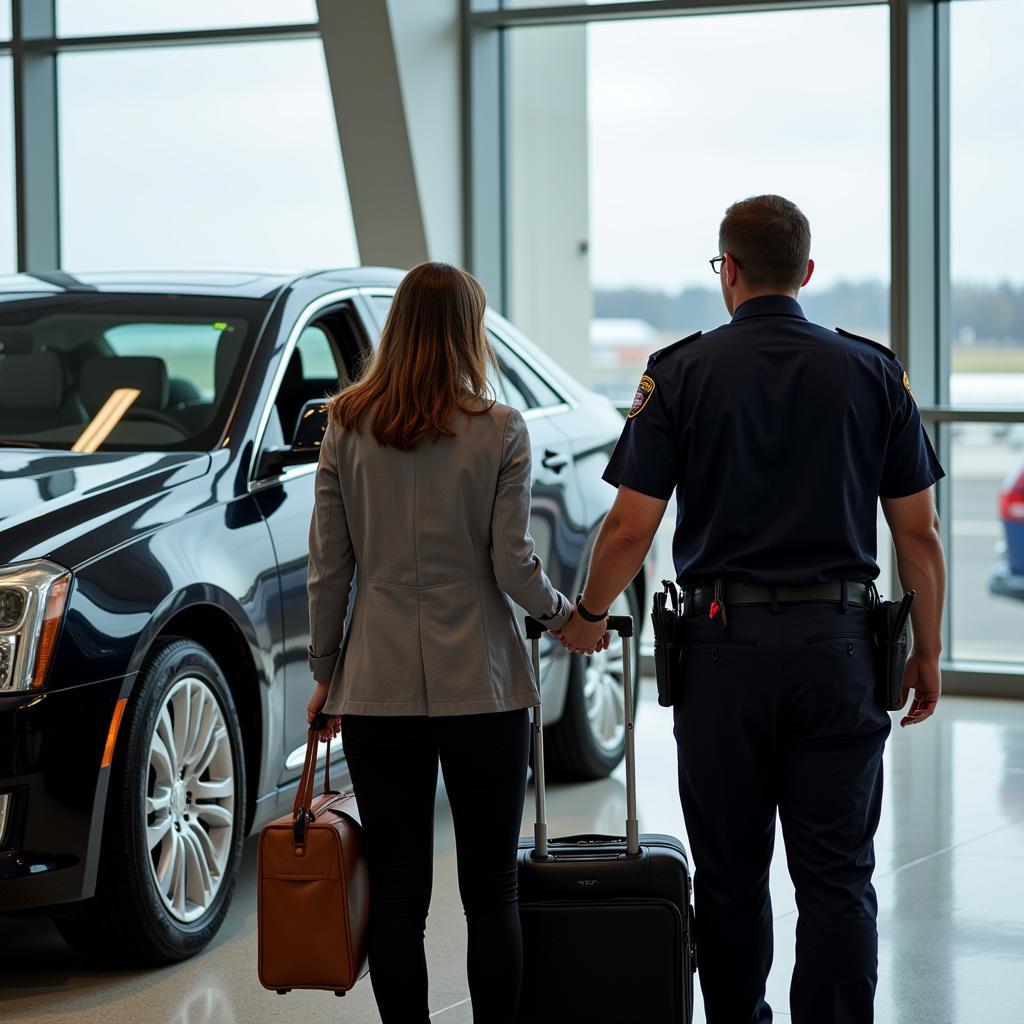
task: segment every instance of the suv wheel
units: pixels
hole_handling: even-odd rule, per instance
[[[84,904],[81,918],[55,922],[62,935],[73,947],[92,956],[120,962],[173,963],[198,952],[213,938],[226,915],[236,880],[242,848],[246,804],[244,753],[236,708],[222,671],[207,650],[188,639],[159,641],[140,673],[123,723],[111,775],[96,895]]]
[[[545,749],[551,778],[566,781],[581,781],[607,777],[621,761],[625,751],[625,711],[623,681],[623,643],[631,643],[635,716],[639,669],[639,607],[635,589],[631,586],[612,604],[611,615],[632,615],[637,628],[634,637],[625,641],[613,633],[610,649],[593,656],[573,655],[565,707],[562,718],[545,733]]]

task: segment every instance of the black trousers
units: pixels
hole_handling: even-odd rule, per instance
[[[459,886],[468,926],[468,974],[474,1019],[481,1024],[511,1024],[516,1019],[522,968],[522,947],[517,898],[517,850],[526,786],[530,736],[529,712],[522,710],[492,714],[434,718],[420,717],[343,716],[342,739],[363,824],[363,836],[370,877],[369,963],[374,994],[383,1024],[428,1024],[428,983],[423,939],[432,886],[433,826],[437,770],[440,763],[451,806],[456,838]]]
[[[681,680],[674,710],[681,800],[694,859],[699,975],[709,1024],[765,1024],[773,1014],[763,996],[774,950],[769,876],[778,812],[798,906],[796,964],[791,983],[791,1009],[793,1024],[870,1024],[877,974],[877,902],[871,880],[882,790],[882,751],[890,729],[890,717],[876,706],[868,613],[864,608],[826,603],[802,603],[731,608],[726,631],[702,616],[686,620]]]

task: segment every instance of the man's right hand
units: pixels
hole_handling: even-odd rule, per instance
[[[897,569],[904,591],[914,590],[916,594],[910,613],[915,649],[906,663],[903,685],[903,706],[907,701],[910,689],[914,691],[914,699],[909,711],[900,721],[901,726],[916,724],[932,716],[940,696],[942,682],[937,658],[941,651],[942,613],[945,596],[945,563],[932,488],[900,498],[882,498],[882,507],[891,530],[897,558]]]
[[[911,690],[914,690],[914,698],[909,711],[900,721],[901,727],[920,723],[932,715],[935,710],[941,694],[941,674],[937,658],[926,658],[913,653],[907,660],[903,682],[903,703],[905,707]]]
[[[608,648],[611,634],[607,632],[607,619],[591,624],[575,611],[569,620],[562,628],[551,632],[556,637],[564,647],[576,653],[590,655]]]

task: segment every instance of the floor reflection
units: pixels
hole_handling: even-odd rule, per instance
[[[229,998],[222,990],[214,987],[206,987],[186,994],[178,1011],[169,1019],[168,1024],[237,1024],[233,1007]]]
[[[908,730],[895,729],[886,754],[886,798],[877,842],[880,919],[880,976],[876,1017],[880,1024],[1020,1024],[1024,1015],[1024,703],[946,698],[932,723]],[[339,1000],[325,993],[294,992],[284,997],[263,990],[256,979],[255,841],[247,846],[237,894],[223,930],[203,956],[173,967],[147,972],[98,971],[65,947],[48,920],[0,919],[0,1020],[53,1024],[137,1024],[293,1024],[296,1020],[374,1024],[378,1021],[368,983]],[[435,886],[427,937],[433,1019],[441,1024],[471,1024],[464,974],[465,924],[458,900],[451,820],[442,794],[437,807]],[[637,724],[640,829],[682,835],[670,714],[659,708],[645,685]],[[546,813],[551,836],[581,833],[623,834],[626,810],[623,769],[608,779],[581,785],[551,786]],[[787,1020],[789,976],[792,968],[795,907],[780,842],[772,873],[777,958],[769,981],[769,997],[781,1022]],[[532,789],[524,817],[524,835],[532,831]],[[704,1023],[699,1003],[694,1021]]]

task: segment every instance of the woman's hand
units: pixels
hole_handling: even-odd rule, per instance
[[[311,725],[318,714],[320,714],[326,702],[330,687],[330,682],[315,682],[313,694],[307,706],[307,723]],[[341,730],[341,716],[329,716],[327,720],[327,726],[318,732],[318,737],[321,742],[329,741],[339,735]]]
[[[586,621],[574,611],[570,619],[560,630],[551,631],[564,647],[577,653],[590,654],[607,649],[610,643],[610,634],[607,630],[607,618],[595,624]]]

